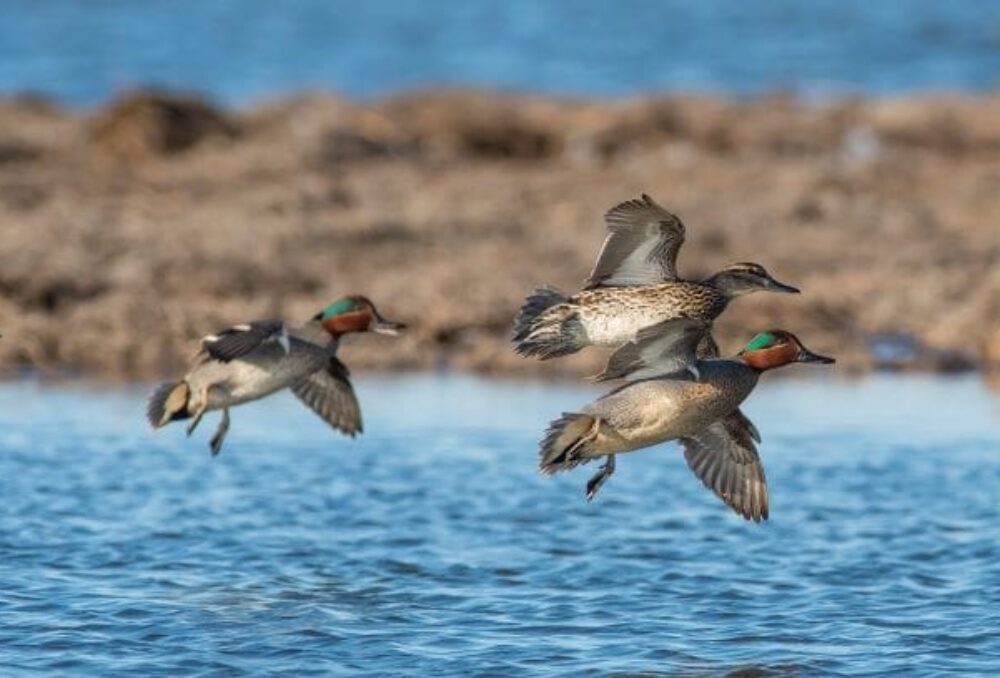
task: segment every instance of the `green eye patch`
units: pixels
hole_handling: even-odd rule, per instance
[[[763,332],[756,335],[746,346],[745,351],[754,351],[768,348],[777,342],[777,338],[772,334],[768,332]]]
[[[324,321],[341,314],[349,312],[356,308],[356,303],[353,299],[345,298],[332,303],[325,308],[321,314],[321,319]]]

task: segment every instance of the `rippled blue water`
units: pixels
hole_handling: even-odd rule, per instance
[[[359,670],[378,675],[408,670],[462,675],[475,669],[566,676],[583,670],[717,673],[753,668],[780,673],[995,672],[1000,661],[1000,399],[972,379],[881,377],[856,382],[771,380],[755,393],[747,409],[764,433],[763,454],[772,490],[772,522],[753,526],[730,513],[699,485],[673,446],[626,456],[596,502],[586,505],[581,493],[590,468],[548,479],[536,475],[534,442],[548,418],[589,398],[593,392],[576,386],[418,376],[364,380],[359,384],[369,431],[355,442],[337,436],[286,395],[234,410],[234,426],[221,457],[210,459],[206,445],[214,420],[188,441],[179,426],[154,434],[142,424],[144,390],[6,384],[0,395],[0,675],[36,670],[48,674],[210,675],[240,671],[304,674]]]
[[[251,3],[240,0],[62,0],[0,0],[0,91],[42,91],[80,105],[101,102],[117,89],[153,83],[202,90],[230,103],[311,87],[331,88],[357,95],[378,94],[420,85],[463,84],[591,95],[619,94],[662,89],[706,89],[748,93],[784,87],[805,93],[855,91],[880,93],[941,87],[978,90],[1000,85],[1000,3],[983,0],[908,0],[876,3],[870,0],[636,1],[629,2],[533,0],[425,0],[421,2],[305,0]]]

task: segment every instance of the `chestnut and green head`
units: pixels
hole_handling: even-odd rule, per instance
[[[763,266],[750,262],[741,262],[739,263],[731,264],[710,278],[706,282],[725,293],[730,298],[757,291],[767,291],[783,293],[799,293],[800,289],[781,282],[772,277]]]
[[[804,347],[797,337],[790,332],[779,329],[758,333],[738,355],[747,365],[761,372],[795,362],[807,363],[830,364],[835,363],[835,359],[814,353]]]
[[[358,295],[351,295],[337,300],[331,303],[314,316],[313,320],[319,322],[326,331],[335,337],[352,332],[373,332],[390,335],[397,335],[399,331],[405,328],[404,324],[387,320],[382,317],[372,302],[364,296]]]

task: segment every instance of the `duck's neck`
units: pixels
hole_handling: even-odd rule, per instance
[[[296,328],[296,334],[301,338],[309,342],[320,346],[335,345],[339,342],[339,335],[333,335],[327,331],[321,321],[314,319]]]

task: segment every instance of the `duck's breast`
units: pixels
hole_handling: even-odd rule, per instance
[[[712,423],[729,415],[749,396],[756,384],[759,377],[758,373],[740,361],[725,359],[699,360],[698,367],[700,377],[697,383],[692,384],[690,391],[692,417],[689,423],[690,429],[685,435],[696,433]]]

